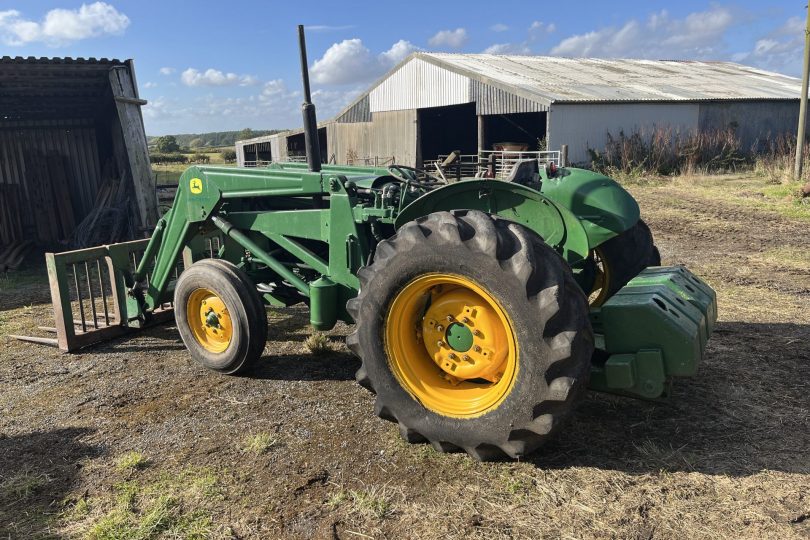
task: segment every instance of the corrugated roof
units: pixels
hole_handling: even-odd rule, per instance
[[[13,57],[0,57],[0,120],[7,121],[42,119],[77,118],[93,117],[99,108],[108,103],[101,98],[110,93],[109,70],[129,67],[127,61],[103,58],[59,58]]]
[[[730,62],[573,58],[476,54],[418,53],[413,56],[487,83],[511,89],[520,94],[546,102],[665,101],[739,100],[760,99],[797,99],[801,92],[801,83],[799,79]]]
[[[60,64],[97,64],[120,65],[125,63],[116,59],[110,59],[104,58],[98,59],[91,57],[86,59],[82,57],[75,58],[67,57],[55,57],[51,58],[45,57],[35,57],[31,56],[27,57],[16,56],[16,57],[4,56],[0,58],[0,64],[45,64],[49,65]]]

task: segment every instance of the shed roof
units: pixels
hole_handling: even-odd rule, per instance
[[[129,67],[128,61],[110,59],[10,57],[5,56],[0,59],[0,120],[24,120],[92,117],[102,103],[100,99],[110,88],[109,70],[119,67]]]
[[[798,99],[801,92],[801,81],[796,78],[730,62],[666,60],[610,59],[478,54],[417,53],[410,58],[419,58],[471,78],[531,95],[544,102],[667,101],[744,100]]]

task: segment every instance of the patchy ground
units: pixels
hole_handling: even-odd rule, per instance
[[[330,351],[317,357],[308,351],[306,313],[299,309],[270,313],[270,338],[262,362],[244,377],[226,377],[207,372],[191,363],[174,328],[168,325],[73,356],[0,336],[0,537],[179,538],[694,538],[810,538],[810,207],[790,200],[784,188],[765,185],[758,177],[726,177],[679,179],[632,188],[655,235],[665,263],[684,263],[718,289],[721,318],[698,378],[678,382],[672,398],[659,404],[590,393],[566,433],[525,462],[476,463],[465,455],[436,454],[429,446],[402,443],[394,426],[373,416],[371,395],[352,380],[358,364],[342,343],[348,327],[337,328],[330,336]],[[41,271],[0,279],[0,334],[31,333],[50,318],[45,277]]]

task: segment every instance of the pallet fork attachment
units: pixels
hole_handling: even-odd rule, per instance
[[[174,282],[184,267],[201,258],[215,255],[221,245],[219,237],[208,237],[195,248],[186,247],[174,270],[174,278],[167,292],[165,301],[145,315],[131,291],[135,282],[136,270],[141,264],[144,270],[142,283],[148,284],[154,260],[148,261],[143,256],[150,239],[138,240],[59,253],[45,253],[54,315],[54,326],[38,326],[39,330],[56,335],[55,339],[51,337],[12,335],[19,340],[58,347],[62,351],[73,352],[87,346],[112,339],[149,326],[169,321],[173,318],[173,306],[170,299]]]

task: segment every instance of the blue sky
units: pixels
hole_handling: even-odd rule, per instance
[[[796,76],[800,75],[806,0],[758,2],[748,0],[729,3],[685,0],[677,3],[583,1],[558,3],[504,0],[478,4],[469,1],[349,2],[163,1],[0,0],[0,45],[3,55],[134,58],[141,96],[150,102],[144,109],[147,134],[185,133],[239,129],[289,128],[300,125],[300,75],[298,69],[296,24],[308,25],[308,49],[319,119],[327,119],[405,56],[416,50],[452,52],[670,59],[730,60]]]

